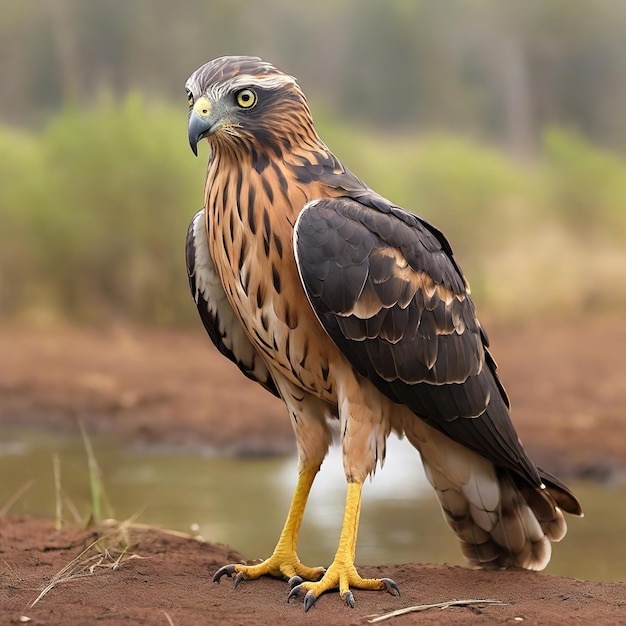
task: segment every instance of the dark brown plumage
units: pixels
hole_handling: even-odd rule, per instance
[[[307,610],[322,592],[338,587],[347,604],[355,604],[351,588],[398,590],[393,580],[361,579],[353,565],[363,480],[385,459],[385,441],[391,429],[407,436],[419,452],[450,527],[457,533],[464,554],[473,566],[542,569],[550,559],[550,540],[557,541],[567,532],[562,511],[580,515],[579,501],[557,479],[534,465],[521,445],[509,417],[509,403],[474,308],[467,283],[443,234],[429,223],[382,198],[342,166],[317,135],[304,95],[293,78],[257,58],[224,56],[201,67],[186,81],[190,105],[189,138],[194,153],[200,139],[207,137],[211,150],[206,181],[204,209],[193,218],[187,237],[187,261],[191,288],[204,325],[216,346],[248,376],[285,401],[297,439],[300,476],[287,521],[273,554],[259,566],[227,565],[215,577],[237,574],[237,581],[268,574],[290,578],[293,597],[304,590]],[[335,559],[327,570],[303,567],[296,555],[297,537],[308,493],[331,440],[328,421],[338,417],[348,491],[342,533]]]

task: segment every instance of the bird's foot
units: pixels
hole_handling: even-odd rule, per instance
[[[349,607],[354,608],[355,602],[351,588],[366,590],[384,590],[399,597],[400,593],[398,585],[392,580],[388,578],[376,579],[365,579],[360,576],[352,563],[344,564],[334,561],[320,580],[316,582],[309,582],[290,579],[291,590],[288,596],[288,601],[304,593],[304,607],[307,612],[322,593],[338,588],[341,597]]]
[[[284,555],[274,553],[271,557],[256,565],[231,564],[223,566],[213,575],[213,581],[219,583],[221,578],[226,575],[230,578],[234,578],[235,589],[243,580],[250,580],[258,578],[264,575],[288,579],[291,586],[304,581],[318,581],[325,571],[325,567],[307,567],[300,562],[296,554]]]

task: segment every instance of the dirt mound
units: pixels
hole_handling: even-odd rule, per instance
[[[231,582],[211,583],[211,575],[222,564],[239,560],[243,557],[228,546],[205,543],[160,531],[129,529],[86,550],[97,538],[96,533],[65,528],[57,532],[51,522],[20,518],[4,518],[0,520],[0,624],[62,624],[66,626],[93,624],[156,624],[186,626],[210,624],[264,626],[268,624],[367,624],[370,617],[421,604],[464,599],[468,600],[493,599],[503,603],[498,605],[473,603],[466,607],[453,607],[409,614],[383,623],[458,624],[516,623],[545,625],[569,623],[626,624],[626,583],[595,583],[527,572],[481,572],[458,567],[410,564],[359,568],[362,575],[394,578],[402,590],[400,599],[382,592],[355,591],[356,609],[346,607],[337,593],[324,594],[306,615],[301,601],[286,602],[288,583],[268,578],[243,583],[235,590]],[[31,603],[56,579],[56,584],[31,608]],[[131,545],[125,554],[118,550],[126,539]]]

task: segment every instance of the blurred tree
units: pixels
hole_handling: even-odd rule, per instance
[[[62,91],[65,101],[74,101],[78,96],[81,83],[79,60],[76,43],[78,32],[75,24],[74,13],[66,0],[45,0],[49,19],[50,32],[56,53]]]
[[[161,0],[24,0],[0,3],[0,118],[16,123],[37,123],[74,97],[78,103],[91,102],[103,85],[123,94],[134,88],[167,98],[182,98],[182,82],[195,67],[216,55],[244,53],[261,55],[298,77],[308,94],[313,94],[342,117],[357,118],[369,124],[401,129],[444,128],[499,143],[522,157],[538,149],[542,128],[556,123],[571,126],[592,140],[622,149],[626,146],[626,63],[626,4],[621,0],[598,0],[581,4],[563,0],[426,0],[415,2],[400,0],[320,0],[314,3],[295,3],[288,0],[189,0],[177,3]]]

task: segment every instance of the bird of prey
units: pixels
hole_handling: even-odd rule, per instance
[[[577,497],[554,476],[536,466],[525,451],[511,423],[508,398],[499,379],[486,334],[477,319],[468,284],[446,238],[435,226],[380,196],[341,164],[319,137],[303,92],[294,78],[256,57],[219,57],[198,68],[185,83],[189,104],[188,139],[195,155],[200,140],[206,138],[210,147],[203,208],[191,221],[185,246],[190,288],[204,326],[219,351],[235,363],[244,374],[284,401],[295,433],[298,455],[298,481],[285,524],[273,554],[259,565],[228,564],[214,575],[216,582],[225,574],[238,582],[266,575],[288,578],[291,588],[288,599],[303,594],[307,611],[322,593],[336,588],[347,605],[354,606],[353,589],[400,591],[392,579],[362,579],[354,564],[363,482],[385,459],[386,439],[392,430],[408,439],[421,455],[426,475],[440,502],[447,523],[457,536],[463,553],[472,566],[493,569],[511,567],[541,570],[551,558],[551,544],[567,532],[563,513],[582,514]],[[347,493],[339,544],[329,568],[304,566],[297,557],[297,539],[310,489],[331,442],[331,420],[338,420]]]

